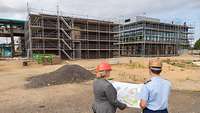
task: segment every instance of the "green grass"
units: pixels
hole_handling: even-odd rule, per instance
[[[132,63],[127,65],[131,68],[132,69],[145,68],[145,66],[139,63],[135,62]]]

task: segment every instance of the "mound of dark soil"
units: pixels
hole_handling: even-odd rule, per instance
[[[28,84],[25,84],[25,87],[28,88],[38,88],[47,86],[63,84],[68,83],[76,83],[90,80],[94,78],[96,76],[89,71],[82,67],[78,65],[64,65],[64,66],[60,68],[53,72],[48,73],[33,77],[31,77],[27,79],[29,82]]]

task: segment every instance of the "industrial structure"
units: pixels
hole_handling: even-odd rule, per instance
[[[14,57],[16,54],[15,49],[16,47],[21,48],[18,52],[19,52],[21,53],[19,54],[24,56],[26,52],[25,53],[25,48],[24,31],[25,21],[21,20],[19,20],[5,19],[1,18],[0,21],[0,38],[9,38],[10,40],[11,41],[6,44],[2,44],[4,45],[8,45],[7,46],[11,47],[11,55],[6,55],[6,57]],[[14,37],[21,37],[18,39],[20,39],[18,43],[15,43]]]
[[[27,25],[26,37],[26,41],[27,55],[31,57],[34,53],[49,54],[53,54],[58,55],[63,58],[72,59],[80,59],[103,58],[111,58],[119,54],[118,49],[119,50],[118,46],[113,43],[118,43],[118,37],[116,37],[119,32],[114,30],[114,28],[119,28],[119,24],[115,24],[114,22],[97,20],[93,19],[72,17],[57,15],[44,14],[40,13],[36,14],[30,13]]]
[[[189,39],[189,35],[194,34],[189,30],[194,28],[190,27],[185,23],[181,25],[174,24],[174,22],[170,23],[163,23],[158,19],[137,16],[133,22],[129,19],[126,20],[124,24],[121,25],[120,30],[120,42],[119,42],[121,54],[123,56],[173,56],[178,55],[180,50],[187,49],[190,47]]]

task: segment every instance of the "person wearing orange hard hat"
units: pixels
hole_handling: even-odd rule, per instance
[[[122,103],[117,100],[117,92],[116,90],[110,82],[106,79],[110,77],[110,71],[112,70],[111,65],[106,62],[101,62],[96,68],[96,78],[93,83],[94,101],[93,106],[92,104],[92,109],[94,113],[116,113],[116,109],[119,108],[121,110],[125,109],[126,107],[126,105]]]

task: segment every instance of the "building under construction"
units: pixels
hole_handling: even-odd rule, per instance
[[[74,59],[80,59],[111,58],[115,56],[172,56],[179,55],[180,50],[188,49],[190,46],[189,40],[189,35],[194,34],[190,30],[194,28],[190,27],[185,23],[182,25],[178,25],[173,22],[169,23],[163,23],[158,19],[143,17],[138,16],[133,23],[130,19],[123,24],[116,23],[109,21],[105,21],[85,18],[81,18],[69,16],[52,15],[41,13],[38,14],[30,13],[28,19],[26,35],[26,44],[27,56],[31,57],[35,54],[41,53],[42,54],[53,54],[58,55],[63,58]]]
[[[171,56],[178,55],[180,50],[187,49],[190,47],[189,39],[189,35],[194,33],[189,32],[192,27],[190,27],[185,23],[182,25],[177,25],[173,23],[175,22],[169,23],[163,23],[158,19],[143,17],[138,16],[132,23],[130,19],[125,20],[125,24],[121,25],[120,30],[120,41],[121,55],[124,56]]]
[[[45,14],[29,14],[29,17],[27,25],[26,38],[27,55],[30,57],[35,53],[48,54],[53,54],[61,56],[62,58],[75,59],[80,59],[103,58],[111,58],[118,55],[119,48],[113,43],[118,43],[118,37],[115,36],[120,32],[114,30],[114,28],[119,28],[119,25],[109,21],[104,21],[92,19],[62,16]]]

